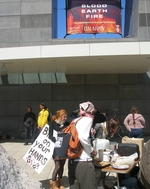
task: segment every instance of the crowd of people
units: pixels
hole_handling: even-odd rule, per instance
[[[36,128],[34,127],[37,127],[39,131],[40,134],[40,132],[47,123],[48,125],[50,115],[52,114],[50,113],[48,108],[44,103],[40,103],[39,107],[40,111],[38,115],[38,117],[36,120],[36,116],[34,112],[33,114],[32,107],[30,106],[27,107],[27,113],[25,113],[23,120],[25,127],[25,141],[24,145],[28,145],[29,142],[33,143],[35,139],[34,136],[34,131]]]
[[[68,114],[67,111],[63,109],[57,110],[55,114],[52,116],[49,122],[49,118],[51,114],[47,106],[43,103],[39,104],[40,111],[36,121],[36,117],[32,110],[31,106],[28,106],[27,111],[24,117],[25,133],[25,145],[27,145],[30,139],[32,144],[32,137],[35,123],[37,123],[37,128],[41,131],[45,125],[45,124],[49,124],[49,137],[55,144],[56,140],[54,133],[61,133],[65,127],[69,126],[71,120],[80,120],[76,124],[76,129],[78,133],[78,136],[83,148],[83,150],[81,154],[78,158],[69,160],[68,163],[68,169],[69,189],[97,189],[97,181],[95,172],[95,168],[93,164],[93,158],[97,155],[97,151],[93,147],[93,138],[108,139],[112,138],[117,131],[119,127],[119,120],[115,117],[108,120],[104,115],[99,112],[98,108],[94,106],[91,102],[87,101],[79,104],[79,108],[74,114],[72,118],[69,122],[67,118]],[[129,132],[129,137],[143,138],[143,129],[145,124],[145,120],[143,116],[138,113],[138,108],[134,106],[131,109],[131,113],[124,119],[124,124]],[[64,166],[66,161],[66,159],[59,156],[57,152],[54,147],[53,158],[55,164],[50,183],[50,187],[53,189],[65,189],[62,182]]]

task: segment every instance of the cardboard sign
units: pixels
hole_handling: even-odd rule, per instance
[[[44,168],[52,156],[53,155],[54,147],[54,143],[48,138],[49,130],[49,125],[46,124],[45,126],[37,138],[28,151],[23,158],[39,175]]]

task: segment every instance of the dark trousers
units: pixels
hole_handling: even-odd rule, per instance
[[[31,144],[33,142],[32,139],[34,129],[35,128],[31,126],[29,127],[25,127],[25,143],[28,143],[30,140]]]
[[[68,163],[68,175],[69,179],[70,189],[97,189],[97,182],[96,178],[95,169],[92,162],[86,161],[82,161],[76,162],[78,161],[69,160]]]

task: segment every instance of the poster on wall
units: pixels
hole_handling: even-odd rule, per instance
[[[122,34],[121,21],[121,0],[67,0],[66,3],[66,32],[68,35],[71,34],[94,34],[105,33]]]

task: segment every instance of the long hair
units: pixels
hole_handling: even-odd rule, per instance
[[[44,111],[47,110],[49,111],[47,106],[45,104],[44,106]]]
[[[67,115],[67,111],[63,109],[60,110],[56,111],[55,116],[54,114],[51,118],[52,122],[53,120],[57,120],[58,119],[62,117],[60,116]]]
[[[106,122],[107,126],[106,124],[107,128],[108,135],[107,138],[108,138],[112,137],[112,133],[113,133],[115,129],[117,132],[117,128],[118,128],[120,123],[118,119],[116,118],[111,118],[110,120]]]
[[[43,103],[40,103],[41,106],[43,106],[44,111],[47,110],[49,111],[47,106]]]
[[[130,110],[130,111],[132,115],[133,121],[134,128],[135,126],[135,122],[136,124],[135,120],[135,116],[134,116],[137,112],[138,114],[138,108],[135,106],[133,106]]]

